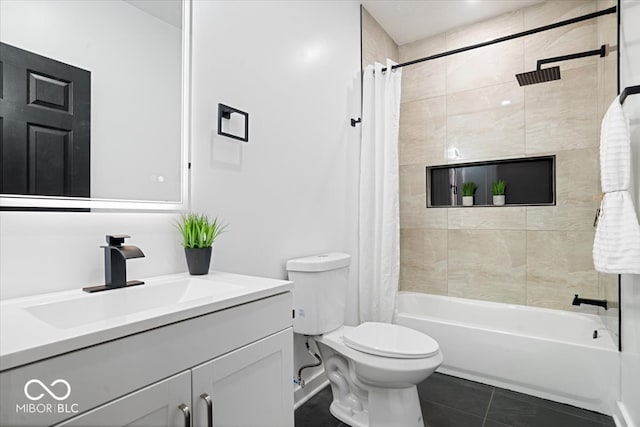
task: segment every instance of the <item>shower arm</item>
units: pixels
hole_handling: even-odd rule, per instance
[[[537,61],[537,70],[540,71],[542,65],[550,63],[563,61],[598,55],[601,57],[607,56],[607,45],[601,45],[600,49],[588,51],[572,54],[543,59]]]

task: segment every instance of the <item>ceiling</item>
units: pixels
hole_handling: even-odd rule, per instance
[[[545,0],[362,0],[361,3],[386,31],[396,43],[400,45],[499,15],[510,11],[520,9]],[[181,0],[124,0],[132,5],[176,27],[181,28],[182,20]]]
[[[361,0],[362,5],[378,22],[398,45],[407,43],[447,31],[451,29],[477,22],[511,11],[530,6],[545,0]]]
[[[177,28],[182,28],[182,0],[125,0],[126,2],[139,9]]]

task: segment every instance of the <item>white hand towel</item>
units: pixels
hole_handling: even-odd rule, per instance
[[[629,125],[621,105],[618,96],[610,106],[602,122],[600,150],[601,186],[604,194],[594,240],[593,255],[596,270],[604,273],[627,274],[640,274],[640,226],[629,191],[631,157]]]

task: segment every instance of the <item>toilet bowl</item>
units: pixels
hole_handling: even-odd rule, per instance
[[[288,278],[294,282],[293,298],[294,302],[294,332],[310,336],[317,344],[334,397],[329,410],[337,418],[352,427],[423,427],[422,413],[416,386],[434,372],[442,362],[443,358],[437,342],[426,334],[398,325],[374,322],[366,322],[356,327],[344,326],[344,314],[350,255],[338,253],[328,253],[287,261]]]
[[[431,375],[442,362],[443,358],[437,342],[426,335],[402,326],[380,323],[364,323],[357,327],[344,326],[321,336],[313,337],[317,344],[324,362],[326,374],[331,384],[333,399],[330,410],[335,417],[353,427],[412,426],[420,427],[424,426],[416,385]]]

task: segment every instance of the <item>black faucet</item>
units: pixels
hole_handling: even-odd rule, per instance
[[[579,298],[579,294],[575,294],[574,298],[572,302],[572,305],[578,306],[581,304],[585,304],[598,306],[603,307],[606,311],[607,309],[607,300],[600,300],[583,298]]]
[[[106,240],[109,245],[100,247],[105,249],[105,284],[97,286],[85,287],[83,291],[92,293],[106,290],[139,285],[144,284],[144,282],[137,280],[126,281],[126,259],[145,257],[144,253],[138,247],[131,245],[123,245],[125,238],[131,237],[127,235],[107,235]]]

